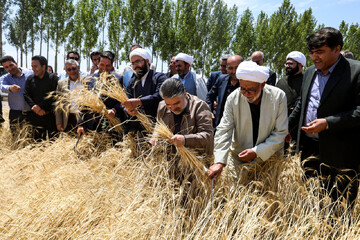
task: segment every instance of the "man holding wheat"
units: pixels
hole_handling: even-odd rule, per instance
[[[169,78],[162,85],[160,89],[160,95],[164,100],[160,102],[157,114],[157,119],[162,121],[167,125],[174,135],[169,141],[177,147],[181,147],[183,146],[193,148],[201,149],[208,155],[213,155],[213,132],[211,112],[206,103],[197,97],[187,93],[183,84],[179,79]]]
[[[287,103],[285,93],[281,90],[265,83],[269,76],[269,72],[267,68],[259,66],[254,62],[245,61],[239,64],[236,72],[236,76],[240,81],[240,87],[232,92],[228,97],[225,106],[223,116],[217,128],[214,147],[215,164],[210,167],[208,177],[215,178],[219,177],[223,168],[227,163],[231,175],[236,178],[239,178],[241,164],[254,162],[260,159],[264,161],[268,159],[275,154],[281,154],[285,138],[288,132]]]

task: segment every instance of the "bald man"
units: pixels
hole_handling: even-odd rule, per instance
[[[215,127],[219,124],[222,116],[225,104],[227,98],[235,89],[239,87],[239,81],[236,77],[236,71],[238,66],[242,61],[242,57],[238,55],[233,55],[228,58],[227,63],[227,74],[221,75],[212,87],[207,96],[206,102],[213,112],[214,108],[214,101],[218,101],[218,105],[215,111],[215,119],[214,123]]]
[[[251,59],[251,60],[257,64],[257,65],[262,66],[263,66],[265,61],[264,54],[264,53],[260,51],[256,51],[252,54]],[[269,70],[269,77],[265,83],[270,85],[275,86],[276,82],[276,73],[270,69]]]

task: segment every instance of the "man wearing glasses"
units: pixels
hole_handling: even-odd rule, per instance
[[[303,79],[303,75],[302,70],[306,63],[306,58],[304,54],[298,51],[292,51],[287,55],[286,60],[285,66],[286,72],[286,77],[280,79],[276,85],[278,87],[284,91],[286,95],[287,99],[288,109],[288,115],[290,115],[295,105],[297,99],[300,94]]]
[[[209,178],[219,177],[224,166],[228,165],[229,174],[236,179],[240,176],[240,166],[245,163],[253,162],[260,160],[265,161],[275,154],[281,154],[285,138],[288,132],[287,104],[285,93],[280,89],[269,85],[265,83],[269,76],[267,67],[258,66],[255,62],[246,61],[239,64],[236,72],[236,76],[240,81],[240,87],[232,92],[227,99],[223,115],[215,135],[214,156],[215,156],[214,162],[216,163],[209,168]]]
[[[146,114],[155,118],[157,113],[158,104],[162,100],[159,94],[159,90],[161,85],[166,79],[166,75],[160,72],[156,72],[150,69],[152,58],[150,53],[148,50],[141,48],[137,48],[131,52],[129,57],[133,68],[134,72],[128,85],[126,89],[127,95],[129,99],[121,104],[125,107],[127,113],[131,116],[136,116],[138,108],[142,108]]]
[[[74,59],[70,59],[65,61],[65,70],[69,77],[61,80],[59,80],[57,88],[57,94],[64,94],[70,91],[70,93],[76,89],[76,88],[81,87],[82,82],[84,77],[80,75],[78,62]],[[68,112],[66,112],[62,109],[57,109],[55,112],[57,130],[61,132],[65,131],[66,132],[74,129],[77,124],[78,118],[77,114],[78,112],[77,106],[75,103],[71,103],[69,107]]]
[[[80,68],[80,55],[77,51],[73,50],[72,50],[67,53],[66,61],[67,60],[72,59],[78,62]],[[59,80],[69,77],[67,73],[65,72],[67,71],[63,71],[59,76]],[[79,71],[82,76],[86,76],[89,74],[82,72],[80,69]]]

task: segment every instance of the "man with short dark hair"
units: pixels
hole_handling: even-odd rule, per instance
[[[100,54],[100,59],[98,68],[98,72],[91,75],[93,78],[87,84],[96,91],[98,91],[100,86],[97,84],[98,80],[101,76],[102,73],[108,73],[114,76],[119,82],[120,86],[123,86],[123,81],[122,77],[118,74],[114,72],[114,66],[113,68],[114,58],[115,54],[110,51],[105,51]],[[120,103],[116,100],[112,98],[102,96],[104,103],[107,108],[107,113],[105,116],[110,119],[117,117],[122,121],[125,120],[125,115],[122,108],[120,107]],[[84,110],[83,115],[84,121],[80,120],[77,132],[80,135],[85,134],[85,130],[89,129],[90,130],[97,130],[100,125],[98,119],[96,121],[94,116],[97,116],[97,114],[85,112]]]
[[[340,52],[345,58],[354,59],[354,56],[352,52],[347,50],[344,50]]]
[[[175,65],[175,56],[173,56],[170,62],[169,66],[169,70],[167,74],[166,75],[167,78],[171,78],[173,76],[177,74],[176,68]]]
[[[220,60],[220,71],[211,72],[206,84],[208,92],[209,91],[210,91],[212,87],[215,83],[221,74],[227,74],[227,61],[230,56],[231,55],[225,54],[227,55],[223,55]]]
[[[55,74],[50,74],[46,71],[47,67],[47,59],[42,56],[33,56],[31,66],[34,74],[28,77],[25,85],[24,96],[26,102],[28,103],[32,110],[29,114],[29,122],[36,128],[34,136],[36,140],[42,139],[46,139],[47,135],[51,138],[53,137],[56,131],[56,127],[54,111],[54,106],[53,106],[55,99],[53,98],[48,98],[49,93],[56,90],[57,86],[58,78]]]
[[[360,133],[360,62],[344,58],[340,53],[343,43],[342,35],[339,30],[331,27],[325,27],[315,32],[307,37],[307,47],[314,65],[308,68],[305,73],[300,97],[289,119],[289,130],[298,126],[297,144],[296,148],[297,152],[302,151],[301,157],[302,161],[311,156],[313,157],[303,162],[306,177],[314,177],[321,176],[325,187],[334,201],[343,197],[347,200],[348,205],[353,206],[358,192],[358,174],[360,163],[357,159],[360,155],[359,139]]]
[[[92,63],[93,64],[90,70],[89,75],[94,74],[98,69],[99,62],[100,60],[100,56],[101,52],[95,51],[91,53],[90,56]]]
[[[251,60],[257,64],[257,65],[262,66],[263,66],[265,62],[264,53],[260,51],[255,51],[251,56]],[[266,84],[273,85],[271,86],[275,86],[276,82],[276,73],[270,69],[268,69],[269,71],[269,77],[266,82]]]
[[[193,148],[200,149],[208,155],[213,155],[213,130],[210,110],[206,103],[197,97],[187,93],[182,83],[179,79],[169,78],[160,86],[160,95],[164,100],[159,103],[157,114],[157,119],[163,121],[175,135],[169,141],[178,147],[183,146]]]
[[[10,109],[9,115],[10,125],[11,132],[15,132],[15,124],[19,123],[19,124],[23,123],[26,119],[27,115],[30,113],[31,109],[24,99],[24,90],[26,81],[29,76],[34,72],[26,69],[19,68],[13,57],[9,56],[4,56],[0,61],[4,68],[8,73],[0,77],[1,92],[8,93],[8,102]]]
[[[238,66],[242,61],[242,57],[238,55],[233,55],[235,56],[230,56],[227,60],[227,70],[228,74],[221,75],[216,82],[212,87],[207,96],[207,100],[206,101],[210,108],[215,111],[215,120],[214,124],[215,128],[220,122],[224,109],[227,97],[236,89],[239,87],[239,81],[236,76],[236,71]],[[215,101],[219,102],[215,110],[214,104]]]

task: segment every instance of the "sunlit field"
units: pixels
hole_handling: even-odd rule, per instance
[[[0,239],[360,239],[359,226],[359,207],[358,200],[352,212],[332,208],[328,197],[320,198],[321,189],[317,181],[304,182],[298,156],[286,157],[244,167],[242,180],[234,184],[224,171],[221,178],[213,182],[207,178],[205,172],[195,171],[190,164],[173,154],[174,149],[164,141],[159,143],[157,148],[150,149],[146,141],[135,136],[127,136],[114,147],[106,134],[89,134],[80,139],[76,149],[82,156],[74,152],[77,136],[61,135],[54,141],[35,143],[25,137],[24,131],[12,138],[7,121],[0,130]],[[213,160],[197,158],[208,168]],[[8,122],[8,108],[4,108],[4,114]]]

